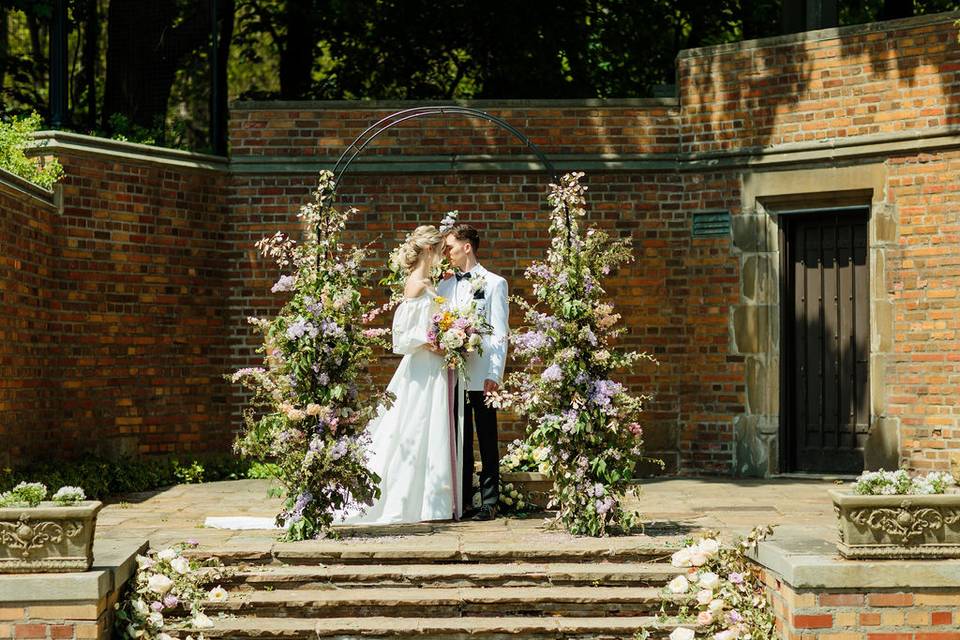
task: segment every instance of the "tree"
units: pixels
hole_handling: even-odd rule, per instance
[[[111,0],[108,17],[108,50],[102,127],[111,130],[110,115],[116,113],[123,114],[133,126],[157,130],[158,141],[164,140],[163,124],[167,115],[168,101],[177,70],[202,47],[208,44],[211,30],[210,0],[199,2],[178,2],[174,0]]]

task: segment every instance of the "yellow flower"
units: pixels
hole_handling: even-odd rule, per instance
[[[441,296],[436,296],[434,299],[435,303],[441,306],[445,304],[447,299]]]
[[[444,312],[440,320],[439,324],[440,328],[444,331],[448,330],[452,325],[454,321],[454,316],[449,312]]]

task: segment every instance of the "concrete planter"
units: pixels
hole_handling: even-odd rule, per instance
[[[839,520],[839,551],[845,558],[960,558],[960,492],[935,495],[895,495],[871,496],[831,490],[830,494]]]
[[[93,542],[97,515],[103,505],[98,501],[85,501],[72,506],[58,506],[52,502],[43,502],[37,507],[14,507],[0,508],[0,573],[38,573],[87,571],[93,563]]]
[[[510,472],[501,474],[501,483],[505,484],[512,483],[516,489],[526,497],[530,504],[543,508],[549,503],[551,493],[553,489],[554,480],[552,475],[535,472]]]

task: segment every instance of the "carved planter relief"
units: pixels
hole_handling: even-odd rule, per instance
[[[933,495],[892,495],[870,496],[838,491],[830,491],[839,521],[839,538],[838,549],[843,556],[849,558],[960,558],[960,493]]]
[[[86,501],[73,506],[62,507],[50,502],[43,502],[37,507],[14,507],[0,508],[0,573],[24,573],[86,571],[91,566],[93,559],[93,545],[96,517],[103,504],[97,501]]]

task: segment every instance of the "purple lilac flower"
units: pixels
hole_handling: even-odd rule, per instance
[[[289,326],[286,332],[287,339],[296,340],[306,335],[312,338],[316,336],[318,332],[318,328],[312,323],[300,316]]]
[[[550,270],[545,263],[534,263],[527,269],[526,276],[528,278],[537,278],[545,280],[550,279],[551,275]]]
[[[295,289],[296,277],[292,275],[286,275],[280,277],[278,281],[271,287],[271,292],[275,293],[292,291]]]
[[[325,335],[334,339],[342,338],[346,335],[345,331],[336,321],[325,319],[319,323],[319,331]]]
[[[728,579],[731,583],[735,584],[739,584],[743,583],[744,579],[743,575],[739,573],[733,572],[728,575]]]
[[[608,380],[599,380],[594,383],[593,390],[590,397],[590,401],[597,406],[605,408],[611,406],[611,398],[622,392],[623,388],[621,384]]]
[[[581,336],[588,341],[591,345],[595,346],[599,343],[596,336],[590,327],[584,327],[581,331]]]
[[[556,318],[547,314],[538,312],[531,312],[529,316],[533,324],[535,324],[540,330],[545,331],[553,329],[554,330],[558,330],[562,323]]]
[[[303,518],[303,512],[309,504],[313,501],[313,495],[309,492],[304,492],[298,496],[293,508],[291,511],[292,521],[296,522]]]
[[[514,336],[513,341],[517,347],[519,352],[535,352],[547,345],[548,341],[547,335],[540,331],[530,331]]]
[[[580,372],[575,378],[574,382],[578,385],[583,385],[589,381],[589,377],[586,372]]]
[[[172,594],[167,594],[163,599],[163,603],[164,607],[171,608],[176,607],[179,601],[176,595]]]
[[[603,500],[597,500],[597,512],[602,515],[608,513],[612,509],[615,504],[615,500],[611,497],[608,497]]]
[[[309,450],[315,453],[319,453],[323,448],[323,440],[319,437],[315,437],[311,439],[309,446]]]
[[[727,615],[729,620],[733,625],[739,623],[743,621],[743,617],[739,612],[735,610],[730,610]]]
[[[318,384],[322,386],[326,386],[330,381],[329,375],[325,372],[323,372],[318,375],[317,380]]]
[[[347,452],[348,446],[345,440],[339,440],[334,446],[331,450],[331,457],[333,460],[337,460],[344,456]]]
[[[572,433],[579,419],[579,415],[577,411],[569,408],[568,410],[564,411],[562,415],[564,422],[561,428],[565,433]]]
[[[199,546],[200,542],[196,539],[190,538],[192,539],[188,539],[185,541],[188,546],[194,547]]]
[[[558,381],[562,379],[562,369],[556,364],[554,364],[549,367],[542,373],[542,377],[545,381],[552,382]]]
[[[151,603],[150,608],[154,611],[162,611],[164,607],[163,603],[159,601],[155,601]]]

